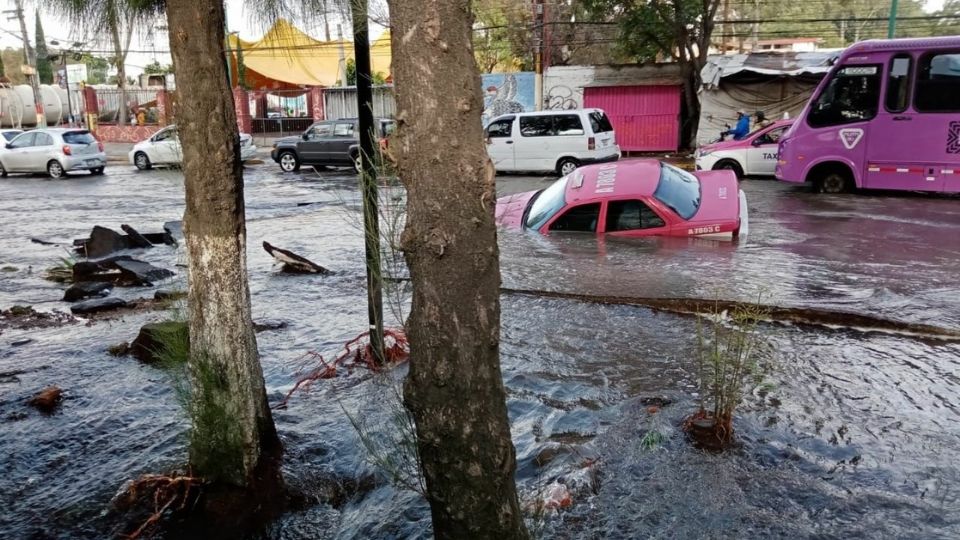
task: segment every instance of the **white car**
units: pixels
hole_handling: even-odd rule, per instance
[[[51,129],[36,129],[19,134],[3,146],[0,152],[0,176],[6,177],[8,173],[45,173],[52,178],[61,178],[69,172],[78,171],[89,171],[94,175],[103,174],[107,161],[103,146],[87,129],[53,128]]]
[[[498,116],[489,122],[485,129],[489,156],[498,172],[528,171],[533,172],[555,172],[561,176],[569,174],[581,165],[617,161],[621,155],[614,130],[606,114],[601,109],[582,109],[515,113]]]
[[[778,158],[778,141],[794,121],[791,119],[779,121],[756,130],[742,139],[719,142],[702,146],[696,153],[696,170],[714,170],[723,169],[732,170],[739,179],[745,176],[773,176]]]
[[[136,144],[128,154],[129,161],[140,170],[148,170],[155,166],[179,166],[182,162],[182,152],[176,126],[170,126],[160,130],[148,139]],[[241,161],[246,161],[253,158],[256,154],[257,148],[253,143],[252,135],[240,133]]]

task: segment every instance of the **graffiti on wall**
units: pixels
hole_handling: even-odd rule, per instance
[[[534,74],[529,72],[496,74],[482,74],[482,80],[484,100],[484,107],[482,118],[484,124],[499,115],[535,110],[535,83]]]
[[[556,85],[549,88],[544,96],[545,108],[551,110],[570,110],[579,108],[583,100],[582,89],[575,90],[568,86],[564,85]]]

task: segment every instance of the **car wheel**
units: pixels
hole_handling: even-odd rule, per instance
[[[742,167],[735,161],[731,160],[724,160],[717,164],[714,168],[714,170],[729,170],[733,171],[738,180],[743,178],[744,174]]]
[[[104,173],[105,168],[103,167],[99,167],[97,168],[91,169],[91,171],[90,171],[92,175],[103,175]]]
[[[62,166],[59,162],[55,160],[51,160],[47,165],[47,172],[49,177],[54,179],[58,179],[64,176],[65,172]]]
[[[579,167],[579,163],[577,160],[570,158],[563,158],[558,162],[557,167],[557,171],[561,177],[567,175],[571,173]]]
[[[134,157],[134,163],[138,170],[148,170],[152,168],[152,165],[148,156],[143,152],[137,152]]]
[[[361,173],[363,167],[361,158],[359,153],[357,153],[353,155],[352,154],[351,158],[355,172],[359,174]]]
[[[294,172],[298,171],[300,167],[300,163],[297,157],[293,152],[285,151],[278,156],[278,162],[281,168],[285,172]]]
[[[4,167],[3,166],[1,161],[0,164],[0,177],[2,177],[4,178],[8,176],[8,173]]]
[[[840,172],[832,171],[821,176],[815,183],[816,191],[821,193],[834,194],[844,193],[850,190],[851,184],[849,178]]]

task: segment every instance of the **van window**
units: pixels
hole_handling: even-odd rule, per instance
[[[554,135],[553,115],[543,115],[541,116],[520,116],[520,132],[523,137],[537,137]]]
[[[899,113],[906,110],[909,102],[909,92],[912,58],[906,54],[902,54],[894,57],[891,62],[887,81],[886,100],[885,107],[890,112]]]
[[[915,106],[918,111],[925,112],[960,112],[960,53],[946,53],[944,54],[931,54],[924,57],[918,62],[918,72],[915,101]]]
[[[510,118],[505,118],[492,123],[487,127],[487,133],[488,137],[499,138],[504,138],[512,136],[512,129],[514,117],[508,117]]]
[[[605,113],[597,111],[594,111],[589,114],[592,132],[596,134],[613,131],[613,127]]]
[[[867,121],[873,119],[877,113],[880,89],[880,65],[848,66],[837,70],[813,104],[808,117],[808,122],[811,127],[822,127]]]
[[[555,134],[560,136],[575,135],[583,135],[584,131],[580,116],[576,115],[558,115],[554,117],[555,129]]]
[[[665,226],[665,222],[644,202],[637,200],[626,200],[624,201],[613,201],[608,204],[606,220],[606,232],[623,231],[657,228]]]
[[[596,203],[591,203],[573,207],[568,210],[551,224],[549,230],[553,231],[576,232],[595,232],[600,212],[600,202]]]

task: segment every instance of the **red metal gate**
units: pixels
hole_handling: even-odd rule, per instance
[[[584,88],[584,108],[602,108],[608,116],[615,130],[617,141],[623,151],[676,151],[678,146],[681,87],[664,85],[662,86],[636,86],[590,87]]]

